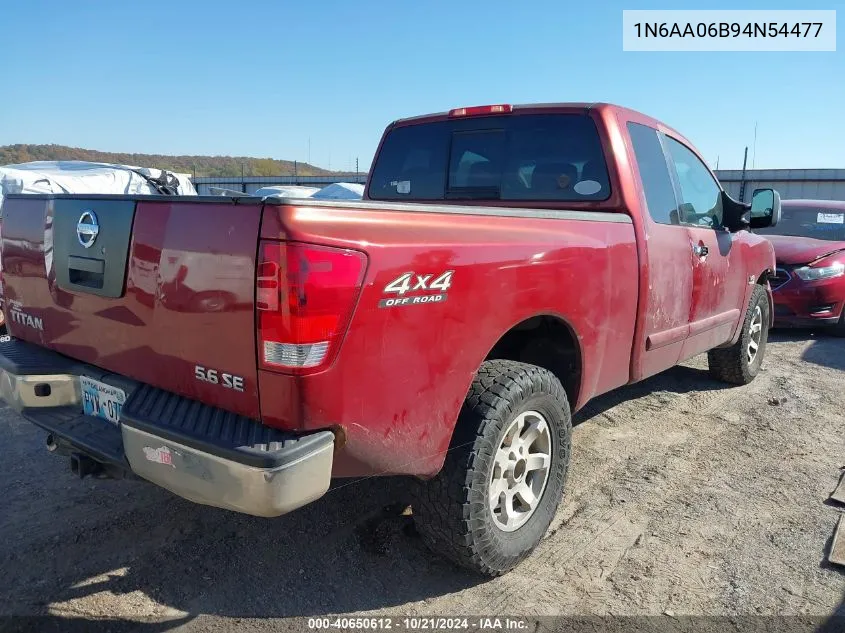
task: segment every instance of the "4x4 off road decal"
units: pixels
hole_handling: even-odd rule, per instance
[[[413,272],[406,272],[387,284],[383,290],[384,294],[396,294],[396,297],[384,298],[379,301],[379,308],[381,308],[438,303],[446,302],[447,292],[451,285],[452,281],[453,270],[449,270],[438,275],[434,274],[420,274]]]

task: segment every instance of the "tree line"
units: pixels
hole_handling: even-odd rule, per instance
[[[224,156],[194,156],[188,155],[176,156],[148,154],[109,152],[55,145],[16,144],[0,146],[0,166],[35,161],[73,160],[124,164],[133,166],[163,169],[175,172],[190,174],[197,177],[279,176],[296,174],[305,176],[336,175],[342,172],[334,172],[301,162],[264,158]]]

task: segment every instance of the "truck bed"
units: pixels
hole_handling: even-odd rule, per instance
[[[271,198],[194,198],[86,196],[10,196],[4,208],[3,271],[12,335],[128,379],[258,421],[270,427],[300,431],[332,429],[343,437],[334,465],[335,477],[380,473],[437,472],[461,403],[479,364],[492,353],[498,339],[521,324],[528,328],[542,315],[566,323],[576,332],[582,371],[570,397],[576,409],[592,396],[628,382],[637,303],[636,285],[637,253],[631,217],[621,212],[440,204],[323,201]],[[260,360],[263,349],[257,337],[256,259],[266,244],[311,244],[365,254],[366,264],[351,316],[329,365],[307,375],[269,368]],[[61,276],[75,258],[111,258],[122,243],[125,249],[125,283],[117,296],[102,296]],[[132,207],[131,230],[105,255],[76,246],[76,220],[87,208],[96,211],[104,234],[108,234],[114,205]],[[242,391],[199,379],[198,368],[243,378]],[[408,274],[413,286],[447,279],[448,291],[402,289],[396,282]]]

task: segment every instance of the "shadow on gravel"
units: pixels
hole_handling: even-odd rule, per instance
[[[793,329],[779,329],[769,332],[769,343],[790,343],[804,341],[813,341],[801,356],[801,360],[817,365],[845,371],[845,338],[834,336],[823,329],[817,330]]]
[[[770,331],[769,338],[770,342],[789,342],[812,341],[811,345],[803,352],[801,360],[821,366],[845,371],[845,338],[834,336],[824,330],[790,329],[778,329]]]
[[[644,397],[654,393],[663,392],[669,394],[679,394],[726,389],[731,386],[711,378],[706,370],[685,366],[677,366],[638,383],[622,387],[592,400],[582,409],[573,416],[573,425],[580,424],[617,406],[624,402]]]
[[[845,372],[845,339],[840,338],[817,339],[802,355],[802,360],[810,363],[835,369]]]
[[[845,593],[843,593],[842,600],[830,615],[830,617],[813,633],[842,633],[845,629]],[[843,568],[839,568],[840,573]]]
[[[163,633],[181,625],[191,622],[195,616],[189,616],[179,619],[160,622],[141,622],[123,619],[103,618],[94,620],[85,618],[66,618],[54,616],[40,616],[18,617],[0,617],[0,633],[96,633]]]
[[[138,631],[142,633],[170,630],[199,616],[220,616],[230,618],[281,618],[379,610],[456,592],[480,583],[485,579],[464,572],[430,554],[414,531],[411,517],[405,516],[407,481],[396,477],[341,483],[315,503],[278,519],[261,519],[192,504],[141,483],[128,484],[132,496],[152,498],[153,506],[129,503],[121,514],[78,529],[68,525],[60,543],[56,537],[35,543],[12,555],[9,568],[23,571],[17,578],[0,578],[0,594],[17,594],[17,607],[0,606],[0,631]],[[136,615],[99,620],[75,617],[91,613],[113,614],[140,604]],[[168,622],[151,622],[150,602],[169,608]],[[32,502],[44,512],[51,512],[51,498],[45,495]]]
[[[834,529],[826,541],[823,550],[823,557],[819,564],[819,568],[829,571],[837,573],[845,579],[845,566],[835,564],[829,561],[833,547],[833,543],[836,536],[836,531],[838,524],[841,519],[838,517]],[[845,591],[844,589],[841,603],[835,613],[841,612],[845,616]],[[839,510],[843,507],[835,501],[826,500],[825,505]]]

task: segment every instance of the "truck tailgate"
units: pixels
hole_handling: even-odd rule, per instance
[[[11,334],[89,364],[253,418],[260,416],[257,386],[254,302],[255,266],[261,210],[259,202],[235,204],[230,199],[91,196],[10,196],[3,205],[2,264],[5,304]]]

